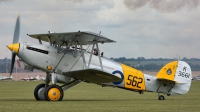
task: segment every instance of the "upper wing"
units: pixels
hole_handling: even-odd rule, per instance
[[[82,80],[90,82],[97,84],[107,83],[112,82],[118,82],[122,81],[122,79],[112,74],[96,69],[82,69],[84,70],[80,70],[74,71],[64,72],[63,74],[71,77],[75,79]]]
[[[49,41],[48,38],[50,38],[52,42],[59,42],[57,41],[66,42],[79,42],[79,40],[80,40],[82,45],[86,45],[90,44],[94,41],[96,41],[98,43],[105,43],[116,42],[114,41],[109,39],[101,35],[95,33],[89,32],[82,32],[78,31],[80,32],[73,32],[59,33],[55,33],[39,34],[26,34],[33,38],[48,42]],[[77,43],[79,44],[81,43]]]

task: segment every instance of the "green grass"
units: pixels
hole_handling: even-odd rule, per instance
[[[60,102],[36,101],[33,95],[34,88],[42,82],[38,81],[28,82],[12,82],[0,82],[0,112],[8,111],[17,112],[27,111],[31,112],[44,112],[42,111],[51,112],[71,112],[78,111],[85,112],[104,111],[108,112],[109,111],[142,111],[140,112],[146,111],[150,112],[161,111],[168,111],[173,112],[177,111],[184,112],[192,111],[192,112],[196,111],[200,111],[200,81],[193,81],[190,91],[186,95],[170,96],[165,96],[166,100],[162,101],[157,100],[157,93],[151,93],[145,92],[142,96],[138,93],[130,91],[120,89],[116,88],[108,87],[103,88],[94,84],[82,83],[73,87],[63,93],[65,94],[63,100]]]

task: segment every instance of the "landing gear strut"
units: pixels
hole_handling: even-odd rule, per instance
[[[57,80],[55,76],[51,76],[53,77],[52,79],[52,83],[54,84],[50,85],[49,86],[50,79],[49,81],[50,77],[49,79],[50,74],[48,72],[46,76],[45,84],[40,84],[35,88],[34,93],[35,99],[39,101],[40,100],[55,101],[61,101],[63,98],[64,94],[63,90],[64,91],[76,85],[77,84],[78,84],[82,81],[80,80],[75,80],[75,79],[71,81],[60,86],[58,85],[56,85]]]

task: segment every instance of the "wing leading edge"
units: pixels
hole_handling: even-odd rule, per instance
[[[122,79],[112,74],[96,69],[83,69],[85,70],[80,70],[74,71],[64,72],[63,74],[71,77],[75,79],[82,80],[90,82],[97,84],[107,83],[112,82],[118,82],[122,81]]]

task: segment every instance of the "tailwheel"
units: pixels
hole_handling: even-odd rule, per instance
[[[49,101],[61,101],[63,98],[64,94],[62,88],[60,86],[53,84],[54,85],[50,85],[45,91],[45,96],[48,102]]]
[[[39,84],[35,89],[34,91],[34,95],[35,99],[39,101],[40,100],[46,100],[44,93],[45,93],[45,84]]]
[[[158,99],[161,100],[165,100],[165,97],[163,95],[159,95]]]

